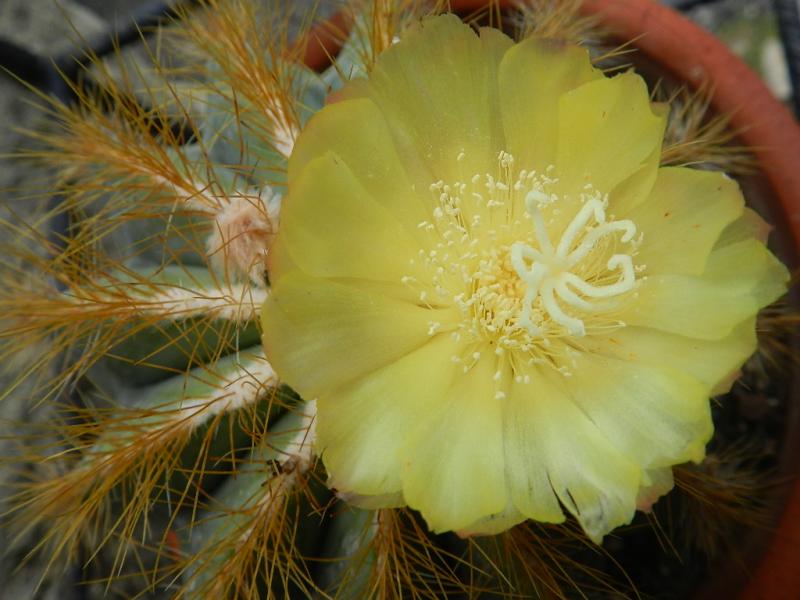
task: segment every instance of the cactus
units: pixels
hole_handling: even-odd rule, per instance
[[[379,56],[424,16],[445,7],[416,0],[351,0],[345,4],[350,33],[336,30],[343,47],[331,66],[317,73],[301,64],[306,45],[314,40],[312,16],[293,13],[289,2],[261,9],[246,0],[204,0],[201,10],[183,14],[162,36],[184,54],[181,69],[166,66],[157,55],[148,71],[122,62],[117,73],[98,60],[91,69],[98,89],[79,89],[79,102],[71,107],[40,97],[54,127],[29,134],[42,146],[21,156],[44,162],[59,173],[56,200],[27,223],[5,223],[17,239],[6,249],[2,277],[3,357],[32,388],[47,417],[20,439],[19,473],[8,519],[18,542],[43,555],[51,577],[80,559],[85,576],[124,594],[163,594],[189,598],[326,598],[565,597],[579,589],[588,596],[631,592],[610,551],[591,544],[574,520],[558,525],[528,521],[492,537],[462,537],[431,534],[416,511],[329,490],[324,467],[315,455],[317,404],[282,384],[261,346],[260,308],[270,294],[269,252],[279,229],[282,199],[286,197],[288,160],[309,119],[333,96],[349,93],[348,81],[369,74]],[[708,118],[705,96],[677,90],[662,99],[672,107],[661,164],[698,163],[735,172],[749,165],[722,117]],[[594,63],[613,70],[627,50],[606,45],[596,23],[578,15],[579,1],[525,2],[515,14],[517,38],[559,38],[592,46]],[[765,487],[759,478],[721,478],[702,466],[676,466],[677,495],[689,488],[688,502],[725,504],[730,521],[748,523],[762,520],[762,501],[737,489],[728,495],[708,492],[718,482],[748,480],[748,491]],[[737,467],[746,461],[724,449],[713,457]],[[747,208],[747,230],[757,234],[763,222]],[[706,548],[715,546],[697,531]]]

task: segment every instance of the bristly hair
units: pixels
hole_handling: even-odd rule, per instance
[[[195,512],[205,504],[204,491],[209,479],[238,472],[237,457],[264,442],[269,412],[283,403],[268,386],[268,373],[256,372],[263,366],[272,371],[261,358],[232,374],[197,373],[184,385],[193,386],[203,377],[206,393],[168,404],[133,409],[63,407],[63,418],[40,425],[22,441],[21,456],[15,459],[34,466],[21,471],[9,516],[18,529],[18,539],[34,530],[41,534],[32,552],[47,552],[49,568],[63,559],[74,560],[81,548],[88,548],[90,560],[111,541],[123,541],[114,548],[113,572],[120,572],[126,559],[125,541],[134,538],[137,531],[149,532],[154,506],[164,505],[170,529],[181,508]]]
[[[221,111],[238,126],[287,157],[301,128],[303,84],[293,64],[301,62],[310,36],[305,35],[314,24],[315,10],[299,12],[291,3],[282,2],[279,11],[244,0],[203,0],[201,10],[184,15],[173,35],[186,61],[197,71],[195,75],[202,90],[219,98],[207,107],[213,111]],[[262,182],[269,183],[277,175],[266,170],[259,173]],[[305,42],[298,44],[293,42],[294,36]],[[241,148],[243,160],[248,149]],[[225,165],[237,169],[239,164]]]
[[[397,41],[400,33],[426,16],[438,14],[447,9],[447,0],[341,0],[341,24],[330,23],[326,32],[331,36],[335,46],[340,47],[349,42],[353,42],[353,51],[359,64],[367,73],[371,71],[379,55]],[[349,66],[340,64],[335,56],[330,56],[331,63],[344,81],[349,80],[354,74]]]
[[[657,85],[654,91],[654,98],[669,103],[670,111],[662,151],[661,164],[665,166],[694,166],[701,165],[710,166],[732,174],[751,174],[755,168],[755,160],[747,148],[737,144],[737,131],[730,129],[730,115],[714,114],[710,107],[714,89],[709,85],[705,84],[693,91],[684,86],[666,93],[661,85]]]
[[[679,548],[686,554],[698,553],[710,560],[724,554],[730,560],[738,560],[744,568],[745,557],[741,555],[740,534],[744,528],[767,531],[772,524],[770,503],[777,488],[783,483],[775,471],[765,470],[760,466],[761,452],[751,443],[741,441],[718,452],[709,453],[701,465],[682,465],[674,469],[676,493],[667,498],[669,507],[666,529]]]
[[[462,576],[464,571],[474,569],[467,557],[454,550],[447,550],[428,533],[417,515],[407,509],[356,510],[339,505],[338,510],[345,514],[340,518],[351,519],[356,523],[345,537],[358,539],[357,545],[344,546],[340,549],[350,553],[344,556],[329,556],[325,562],[334,572],[335,581],[324,582],[332,598],[352,598],[354,593],[378,600],[433,600],[443,598],[468,596],[477,592],[477,588]]]
[[[516,38],[521,39],[535,37],[556,39],[578,45],[595,44],[606,35],[600,20],[597,16],[582,15],[580,11],[583,0],[556,0],[545,2],[534,0],[519,0],[514,4],[517,11],[513,21],[516,31]]]
[[[518,0],[515,4],[516,11],[512,15],[510,19],[517,40],[532,37],[556,40],[589,48],[592,63],[606,74],[628,68],[631,64],[624,58],[635,50],[631,40],[616,44],[609,41],[611,37],[597,15],[586,15],[581,12],[582,0],[552,0],[545,2],[533,0]]]
[[[474,575],[480,587],[486,587],[499,597],[508,598],[551,598],[555,600],[565,600],[578,597],[587,598],[596,594],[600,597],[613,597],[640,598],[639,593],[622,568],[617,564],[619,579],[628,582],[624,588],[608,573],[585,563],[579,556],[587,552],[603,555],[612,565],[617,563],[606,550],[591,543],[580,528],[572,521],[559,525],[549,525],[528,521],[498,535],[470,540],[470,553],[474,567],[481,567]]]
[[[756,329],[758,337],[758,355],[770,369],[785,372],[798,364],[800,357],[797,346],[800,333],[800,314],[792,305],[788,297],[784,297],[761,311],[758,316]],[[796,270],[792,275],[791,287],[794,288],[800,276],[800,270]]]
[[[249,461],[240,461],[237,477],[231,479],[208,500],[207,510],[197,514],[179,533],[187,548],[175,565],[158,574],[160,581],[170,578],[180,582],[178,597],[198,597],[219,598],[238,597],[255,598],[265,589],[268,596],[295,595],[310,597],[315,587],[306,558],[313,550],[302,530],[319,528],[324,512],[319,499],[329,493],[315,472],[313,455],[315,410],[306,403],[298,427],[276,434],[266,433],[260,445],[254,447]]]

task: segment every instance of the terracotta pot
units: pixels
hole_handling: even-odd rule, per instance
[[[660,68],[692,86],[710,82],[713,91],[712,106],[718,113],[731,115],[731,126],[740,132],[740,140],[751,149],[774,199],[772,220],[792,254],[794,262],[800,245],[800,128],[789,109],[775,98],[759,77],[720,41],[675,11],[652,0],[584,0],[582,12],[598,16],[605,27],[622,41],[634,40],[634,45],[650,60]],[[797,600],[800,596],[800,467],[800,407],[794,404],[787,416],[787,439],[782,472],[793,481],[783,503],[784,509],[776,528],[761,540],[753,539],[743,553],[754,558],[752,570],[727,573],[701,590],[698,596],[711,600],[738,596],[743,600]],[[312,68],[323,68],[339,49],[337,41],[348,26],[347,18],[339,13],[332,20],[313,30],[304,47],[304,61]],[[485,8],[487,0],[450,0],[451,9],[464,14]],[[514,0],[495,0],[501,9],[513,8]]]

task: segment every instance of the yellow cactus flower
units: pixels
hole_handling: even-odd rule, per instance
[[[495,533],[526,519],[560,523],[569,510],[595,542],[672,487],[671,465],[701,460],[713,430],[708,399],[731,384],[734,374],[755,348],[755,313],[786,291],[787,271],[753,233],[761,221],[745,206],[737,184],[721,173],[658,166],[665,120],[662,107],[651,104],[645,82],[632,72],[606,78],[579,47],[534,38],[515,44],[498,30],[482,29],[478,35],[451,14],[428,19],[380,55],[368,78],[351,82],[339,102],[321,110],[301,134],[290,159],[288,196],[283,205],[280,230],[269,254],[272,291],[263,308],[266,353],[281,378],[318,405],[317,445],[333,486],[349,499],[370,506],[407,505],[419,511],[434,532]]]

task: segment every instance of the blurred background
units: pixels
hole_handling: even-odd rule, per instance
[[[60,72],[72,79],[79,71],[77,59],[87,47],[99,55],[112,55],[116,44],[122,47],[123,60],[146,65],[150,58],[142,43],[140,26],[146,30],[163,19],[174,2],[144,0],[0,0],[0,198],[0,219],[17,219],[31,211],[30,204],[19,192],[29,181],[37,181],[37,187],[46,186],[49,174],[7,159],[25,139],[18,129],[36,129],[46,117],[32,103],[36,96],[16,79],[27,81],[38,89],[68,101],[71,93]],[[775,95],[792,107],[797,115],[800,108],[800,0],[663,0],[720,38],[762,76]],[[0,533],[0,599],[48,598],[70,600],[73,596],[61,586],[35,591],[37,565],[28,565],[12,576],[17,560],[3,555],[4,533]],[[8,471],[1,459],[14,451],[4,439],[16,423],[30,418],[30,399],[22,388],[0,403],[0,516],[4,511],[4,500],[9,492],[6,486]],[[319,10],[325,14],[335,9],[335,0],[293,0],[296,6],[319,4]],[[8,383],[0,374],[0,387]]]

